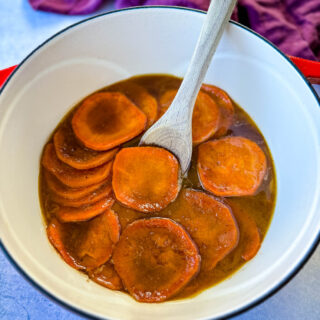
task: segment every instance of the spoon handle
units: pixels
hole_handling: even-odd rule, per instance
[[[229,20],[237,0],[212,0],[209,7],[204,24],[203,24],[199,38],[189,66],[179,90],[172,104],[176,106],[172,111],[178,116],[180,121],[191,121],[193,109],[196,98],[209,66],[213,55],[217,47],[225,27]]]

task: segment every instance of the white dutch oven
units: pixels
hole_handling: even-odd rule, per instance
[[[230,278],[192,298],[158,304],[139,304],[126,294],[109,290],[88,281],[86,277],[70,267],[62,260],[49,243],[47,239],[39,205],[38,188],[39,161],[42,148],[53,129],[70,108],[82,98],[92,92],[111,83],[134,75],[152,73],[167,73],[183,76],[194,48],[204,17],[202,12],[178,8],[146,7],[119,11],[98,16],[69,27],[47,41],[37,49],[20,65],[3,88],[0,97],[0,227],[2,243],[9,255],[31,280],[55,298],[76,309],[91,315],[112,319],[204,319],[225,316],[238,312],[262,299],[286,281],[303,263],[316,244],[320,228],[320,119],[319,101],[300,73],[276,48],[253,32],[235,23],[230,22],[224,34],[205,81],[222,87],[250,114],[266,138],[275,162],[278,186],[277,201],[273,220],[258,255]]]

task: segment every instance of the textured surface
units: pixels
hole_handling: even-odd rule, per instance
[[[68,25],[84,18],[83,16],[61,16],[50,13],[33,11],[26,0],[0,0],[0,69],[18,63],[33,49],[48,37]],[[298,320],[302,319],[315,320],[320,318],[320,307],[319,303],[320,289],[320,279],[318,275],[320,264],[320,249],[319,247],[310,260],[296,277],[282,289],[272,297],[253,309],[235,318],[239,320],[280,320],[285,319]],[[61,307],[42,294],[26,281],[8,260],[0,250],[0,320],[22,320],[26,319],[35,320],[79,320],[83,318]],[[100,9],[100,12],[110,9],[113,5],[109,5]]]
[[[0,0],[0,70],[18,63],[35,48],[48,38],[57,32],[71,24],[75,23],[90,16],[91,15],[77,15],[71,16],[61,15],[53,13],[33,10],[27,0]],[[113,3],[109,0],[94,14],[98,14],[113,9]]]

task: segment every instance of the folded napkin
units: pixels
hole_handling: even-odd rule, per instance
[[[284,53],[311,60],[320,61],[320,0],[238,0],[238,4],[233,14],[232,18],[249,27],[268,39],[280,48]],[[94,12],[102,3],[105,0],[28,0],[34,9],[57,12],[65,14],[86,14]],[[195,8],[207,10],[210,0],[115,0],[115,4],[117,8],[146,5],[169,5]]]

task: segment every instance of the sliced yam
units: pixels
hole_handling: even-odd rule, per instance
[[[214,198],[214,197],[203,192],[190,189],[183,189],[180,193],[176,201],[169,207],[163,211],[162,215],[169,217],[183,226],[187,231],[198,246],[202,260],[201,265],[201,270],[207,271],[211,270],[228,254],[237,246],[239,237],[239,232],[236,220],[235,220],[229,207]]]
[[[112,184],[115,195],[118,201],[131,208],[144,212],[156,212],[161,210],[174,200],[178,194],[179,190],[179,164],[177,160],[171,153],[164,149],[155,147],[134,147],[122,149],[117,155],[114,162]]]
[[[220,137],[226,134],[229,128],[232,124],[234,115],[234,109],[233,102],[225,91],[215,86],[206,84],[202,84],[201,90],[210,95],[210,97],[214,99],[219,107],[221,116],[220,118],[219,127],[218,131],[215,133],[215,137]]]
[[[108,150],[130,140],[138,135],[145,129],[147,121],[146,115],[132,102],[122,93],[114,92],[102,92],[93,94],[84,100],[74,114],[72,120],[72,128],[77,138],[88,148],[99,151]]]
[[[218,196],[245,196],[254,195],[261,184],[266,173],[267,165],[266,156],[259,146],[254,142],[246,138],[237,136],[239,137],[229,137],[213,141],[206,142],[198,147],[198,157],[197,168],[200,180],[204,188],[209,191]]]
[[[237,221],[239,227],[240,233],[239,243],[238,247],[241,252],[241,256],[245,261],[249,261],[256,255],[260,248],[261,244],[261,238],[259,230],[254,220],[246,211],[242,206],[234,202],[229,202],[233,213]]]
[[[111,195],[112,191],[112,189],[111,180],[107,180],[101,187],[89,194],[79,199],[73,200],[67,199],[63,197],[53,194],[51,196],[52,200],[62,206],[73,207],[78,207],[88,205],[98,201]]]
[[[119,149],[117,148],[106,151],[97,151],[89,149],[80,145],[77,140],[72,130],[71,126],[64,125],[59,128],[54,135],[54,145],[57,156],[61,161],[76,169],[82,170],[94,168],[99,166],[113,159]]]
[[[137,301],[144,302],[160,302],[168,299],[178,293],[199,271],[201,259],[195,244],[183,227],[170,219],[160,218],[151,218],[138,220],[130,224],[123,232],[118,243],[114,249],[113,260],[115,268],[127,290]]]
[[[116,214],[110,210],[107,210],[97,217],[87,222],[77,223],[61,223],[55,219],[51,221],[47,229],[48,235],[51,242],[58,251],[62,257],[68,264],[77,269],[83,269],[92,270],[97,268],[108,261],[111,257],[114,245],[119,238],[120,234],[120,225],[115,225],[113,221]],[[118,236],[115,240],[114,236],[110,237],[110,234],[114,234],[118,232]],[[108,223],[111,219],[112,224]]]
[[[192,139],[194,144],[198,144],[202,142],[207,140],[215,134],[219,126],[220,118],[220,112],[219,108],[213,99],[208,95],[200,91],[198,95],[193,113],[192,122]]]
[[[126,96],[140,109],[144,112],[147,117],[147,127],[149,127],[156,121],[158,113],[158,104],[156,99],[144,88],[138,84],[131,82],[121,82],[116,84],[115,84],[108,88],[108,91],[114,91],[123,93]]]
[[[78,207],[60,207],[55,213],[58,219],[62,222],[79,222],[88,220],[95,217],[99,215],[112,206],[114,202],[114,198],[110,196],[111,197],[106,197],[100,200],[95,203],[84,206]]]
[[[117,243],[120,237],[120,225],[116,213],[110,209],[104,212],[96,218],[88,222],[89,226],[87,228],[87,236],[83,238],[81,242],[77,246],[77,252],[80,259],[87,269],[93,269],[103,264],[109,260],[112,254],[113,248],[115,243]]]
[[[58,159],[53,145],[54,144],[50,143],[46,145],[42,158],[42,165],[66,186],[74,188],[79,188],[86,187],[91,185],[96,184],[106,179],[110,175],[112,167],[112,163],[111,161],[98,167],[92,169],[82,170],[78,170],[71,167],[64,163]]]
[[[64,243],[63,239],[65,231],[64,225],[60,223],[57,219],[52,219],[50,223],[47,227],[47,235],[49,240],[59,253],[65,262],[75,269],[83,269],[83,266],[79,265],[76,261],[69,253]]]
[[[217,104],[210,96],[205,93],[200,91],[197,98],[194,109],[193,113],[192,122],[192,139],[194,144],[198,144],[202,142],[207,140],[215,134],[219,127],[220,115],[220,110]],[[161,116],[171,104],[178,90],[169,90],[160,97],[160,110]]]
[[[103,286],[112,290],[122,290],[123,288],[122,282],[119,276],[115,270],[113,265],[109,262],[108,262],[89,273],[89,278],[99,284]]]
[[[61,197],[68,200],[78,200],[85,197],[97,190],[107,181],[105,180],[100,182],[96,184],[81,188],[71,188],[67,186],[62,183],[52,174],[47,170],[45,168],[44,173],[44,178],[47,184],[47,185],[52,192],[54,194],[59,197]]]

